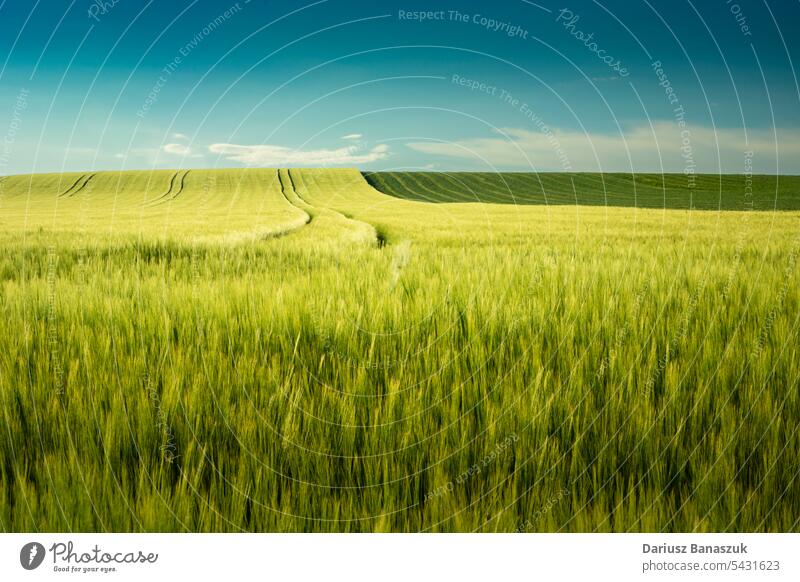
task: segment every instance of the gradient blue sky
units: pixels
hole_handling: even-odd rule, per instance
[[[744,172],[750,168],[763,173],[800,173],[800,95],[793,63],[799,63],[800,0],[674,0],[437,2],[249,1],[44,0],[0,0],[0,97],[5,104],[0,125],[0,174],[101,169],[326,165],[358,166],[363,169],[646,171]],[[424,22],[402,19],[399,12],[444,10],[443,19]],[[515,36],[482,25],[482,16],[518,29]],[[629,74],[625,77],[602,61],[594,50],[620,61]],[[485,83],[485,91],[464,87],[453,78]],[[666,81],[655,72],[652,62],[660,60]],[[664,86],[668,83],[675,95],[671,104]],[[588,45],[576,35],[594,35]],[[467,21],[451,17],[457,10]]]

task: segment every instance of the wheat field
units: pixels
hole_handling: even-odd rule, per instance
[[[741,180],[726,177],[700,206],[687,201],[676,177],[668,193],[650,176],[650,198],[631,197],[634,182],[611,176],[540,176],[561,203],[537,200],[530,176],[478,177],[400,173],[362,176],[356,169],[249,169],[78,173],[5,177],[0,183],[0,370],[2,429],[0,444],[0,526],[5,531],[387,531],[524,532],[663,531],[798,531],[800,527],[800,351],[798,347],[800,222],[798,178],[786,178],[777,197],[774,180],[760,179],[754,209],[742,206]]]

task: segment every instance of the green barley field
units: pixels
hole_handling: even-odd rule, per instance
[[[3,531],[272,531],[395,532],[800,531],[800,177],[697,176],[691,187],[684,175],[359,173],[355,170],[242,169],[45,174],[0,178],[0,404],[0,526]]]

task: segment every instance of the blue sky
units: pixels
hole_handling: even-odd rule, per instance
[[[470,170],[745,172],[800,173],[800,95],[793,63],[800,63],[800,3],[796,0],[661,0],[441,2],[248,1],[46,0],[0,0],[0,97],[6,105],[0,124],[0,174],[72,170],[268,166],[356,166],[366,170],[399,169]]]

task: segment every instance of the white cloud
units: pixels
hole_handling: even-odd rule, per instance
[[[348,134],[341,137],[341,139],[346,140],[360,140],[363,136],[362,134],[356,133],[351,133],[353,134]]]
[[[216,143],[209,146],[209,151],[231,160],[254,166],[277,166],[294,165],[315,166],[357,164],[367,163],[387,158],[389,154],[387,145],[378,145],[367,151],[361,153],[356,145],[334,149],[303,150],[273,145],[240,145],[224,143]]]
[[[189,140],[189,138],[186,134],[180,133],[173,133],[172,135],[173,139],[180,140]]]
[[[191,150],[189,147],[182,144],[172,143],[164,145],[162,149],[165,153],[169,154],[185,156],[190,154]]]
[[[413,150],[432,155],[471,160],[498,166],[551,171],[658,171],[683,172],[691,168],[696,172],[725,172],[740,173],[745,171],[745,151],[753,151],[753,171],[768,173],[800,173],[800,130],[778,131],[777,140],[771,129],[748,130],[746,141],[743,129],[715,129],[709,127],[687,125],[683,130],[675,123],[663,121],[631,128],[620,134],[585,133],[554,128],[538,131],[516,128],[507,128],[497,131],[498,136],[465,139],[452,142],[411,142],[406,145]]]

